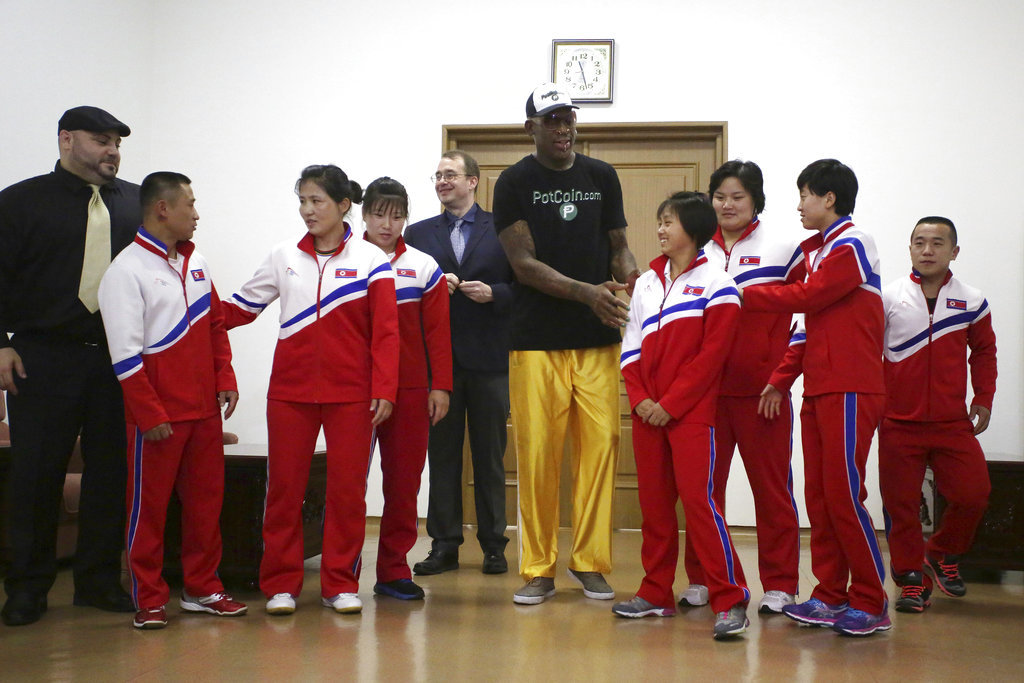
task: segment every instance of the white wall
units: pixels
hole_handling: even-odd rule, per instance
[[[364,184],[385,173],[407,183],[415,220],[434,214],[438,206],[427,177],[437,161],[442,123],[518,123],[528,91],[548,77],[552,38],[611,37],[616,40],[615,104],[582,109],[581,121],[729,121],[729,156],[756,160],[766,172],[767,220],[775,228],[797,231],[795,177],[809,161],[830,155],[856,170],[861,186],[855,219],[875,235],[881,252],[884,283],[908,271],[907,236],[918,216],[948,214],[960,227],[962,250],[956,274],[987,292],[999,341],[1001,370],[992,425],[981,440],[990,458],[1021,460],[1021,293],[1022,221],[1019,204],[1024,133],[1016,120],[1024,105],[1017,32],[1024,23],[1024,4],[988,0],[954,6],[915,0],[851,3],[739,0],[590,2],[584,11],[547,2],[478,3],[457,17],[460,6],[413,2],[351,4],[306,0],[281,3],[264,0],[180,0],[174,3],[98,0],[93,2],[0,0],[0,114],[5,138],[0,163],[0,186],[49,169],[56,157],[55,123],[63,109],[87,102],[103,106],[134,127],[125,143],[121,177],[137,181],[152,169],[178,169],[192,176],[202,219],[196,237],[224,294],[243,283],[273,243],[302,235],[292,188],[300,168],[311,163],[335,162]],[[231,333],[243,402],[229,425],[246,440],[263,440],[267,377],[275,336],[276,306],[255,324]],[[735,524],[753,524],[749,493],[738,464],[729,491],[729,520]],[[370,513],[380,513],[379,480],[371,482]],[[877,525],[881,520],[876,483],[871,479],[871,508]],[[797,435],[794,467],[799,500],[802,469]]]

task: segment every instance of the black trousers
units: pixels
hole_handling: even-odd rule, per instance
[[[18,336],[11,340],[22,359],[28,378],[17,378],[18,395],[8,393],[11,434],[12,459],[8,483],[8,528],[12,561],[4,584],[8,596],[20,591],[45,596],[56,578],[56,543],[58,519],[66,471],[76,439],[81,435],[81,450],[84,463],[79,510],[77,547],[73,568],[76,591],[87,592],[119,583],[124,534],[126,470],[126,435],[122,396],[106,347]]]
[[[485,373],[468,371],[455,366],[453,376],[454,384],[447,416],[431,429],[428,448],[429,484],[427,531],[431,537],[433,550],[454,552],[463,542],[462,475],[464,438],[467,420],[474,480],[475,507],[478,524],[477,538],[483,551],[502,552],[509,539],[506,535],[505,475],[503,460],[507,439],[506,426],[509,410],[508,373]]]

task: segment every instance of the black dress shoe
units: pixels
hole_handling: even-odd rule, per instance
[[[413,572],[417,575],[434,575],[459,568],[458,553],[435,550],[431,550],[428,554],[427,558],[423,561],[416,563],[413,568]]]
[[[29,593],[14,593],[9,597],[0,613],[3,623],[9,626],[18,626],[31,624],[39,620],[43,612],[47,611],[47,599],[45,595],[39,596]]]
[[[128,613],[135,612],[136,609],[129,595],[119,586],[115,586],[104,589],[89,591],[76,591],[73,600],[73,605],[92,607],[111,612]]]
[[[482,572],[485,574],[500,574],[508,572],[508,564],[503,552],[497,551],[489,551],[484,554],[482,566]]]

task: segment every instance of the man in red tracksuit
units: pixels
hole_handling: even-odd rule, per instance
[[[862,636],[891,628],[884,589],[884,567],[871,519],[866,509],[865,468],[871,441],[886,400],[881,358],[884,326],[880,292],[879,262],[873,237],[855,227],[850,217],[855,205],[858,181],[850,168],[832,158],[812,162],[798,177],[802,226],[819,233],[801,243],[808,274],[806,281],[783,286],[754,287],[743,290],[744,308],[753,311],[805,312],[806,344],[790,349],[804,348],[805,389],[801,420],[805,466],[805,499],[811,530],[812,569],[818,582],[809,601],[783,607],[783,613],[801,623],[831,627],[841,634]]]
[[[98,294],[113,365],[124,394],[128,441],[128,517],[126,546],[133,601],[138,609],[133,625],[145,629],[165,627],[169,589],[162,577],[164,531],[169,497],[176,490],[182,502],[182,563],[185,585],[179,603],[182,610],[226,616],[244,615],[248,608],[225,593],[216,572],[221,558],[220,516],[224,485],[224,462],[220,405],[226,405],[225,418],[233,412],[238,397],[220,301],[212,284],[206,262],[190,240],[198,220],[189,179],[178,173],[160,172],[148,175],[139,189],[144,221],[133,242],[112,263],[101,281]]]
[[[976,437],[988,427],[997,374],[995,337],[988,303],[982,293],[954,278],[948,266],[958,253],[956,228],[949,219],[935,216],[920,219],[912,232],[910,247],[913,272],[882,290],[886,321],[885,346],[885,369],[888,392],[885,415],[879,430],[879,472],[893,577],[902,592],[895,605],[899,612],[921,613],[928,605],[933,584],[950,597],[962,597],[967,591],[958,569],[958,557],[968,550],[986,508],[990,485],[985,457]],[[938,528],[925,545],[919,517],[921,487],[927,465],[932,468],[938,493],[948,502]],[[974,396],[967,411],[966,396],[968,360]]]

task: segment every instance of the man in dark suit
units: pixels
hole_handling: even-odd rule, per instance
[[[0,615],[7,626],[30,625],[47,609],[47,596],[57,574],[56,546],[59,505],[69,457],[79,436],[84,464],[74,567],[74,604],[119,612],[134,612],[131,600],[120,584],[124,529],[126,481],[126,432],[121,390],[113,372],[97,298],[98,283],[110,262],[132,240],[141,221],[139,186],[118,178],[121,139],[130,135],[130,128],[101,108],[82,106],[67,110],[58,122],[59,160],[51,173],[25,180],[0,191],[0,390],[8,390],[13,461],[8,476],[10,566],[5,579],[7,598]]]
[[[492,215],[474,202],[480,167],[472,157],[456,149],[443,154],[434,177],[436,192],[445,210],[441,215],[411,225],[405,232],[406,243],[431,255],[445,272],[449,287],[454,386],[447,416],[431,429],[429,444],[429,494],[427,530],[432,539],[432,549],[426,559],[413,565],[416,575],[436,574],[458,568],[458,549],[462,542],[462,452],[467,418],[473,469],[478,540],[484,553],[482,571],[488,575],[508,572],[504,551],[506,543],[505,480],[503,457],[507,441],[506,424],[509,408],[508,381],[509,320],[513,274],[493,226]]]

